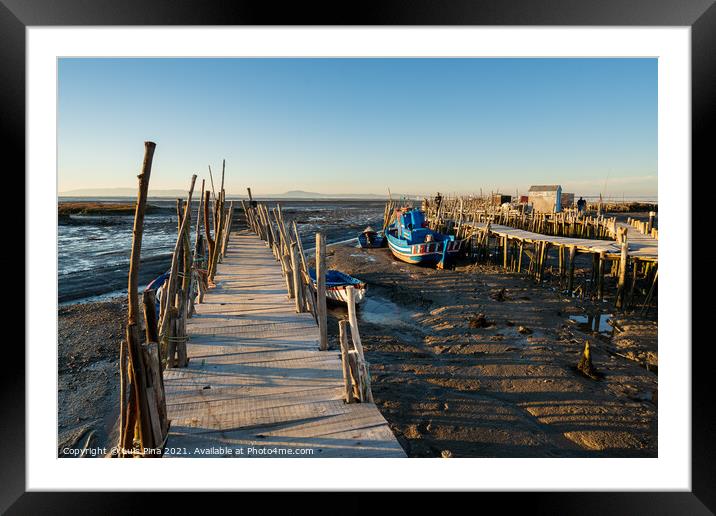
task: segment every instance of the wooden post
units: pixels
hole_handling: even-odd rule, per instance
[[[658,269],[654,275],[650,288],[643,304],[640,311],[641,315],[645,315],[648,313],[652,298],[653,298],[654,291],[657,284],[658,276]]]
[[[305,259],[305,255],[299,232],[298,231],[295,220],[292,223],[297,246],[298,246],[298,250],[301,262],[301,266],[303,271],[307,272],[307,268]]]
[[[294,299],[295,297],[293,274],[293,268],[291,264],[291,258],[290,254],[282,254],[281,257],[281,261],[289,299]]]
[[[183,216],[179,239],[177,239],[173,253],[167,292],[163,305],[165,308],[161,320],[159,334],[164,336],[170,310],[167,310],[174,300],[177,282],[179,264],[178,262],[180,253],[185,244],[185,240],[182,236],[188,231],[188,217],[189,209],[186,209]],[[193,175],[191,181],[188,197],[187,206],[191,206],[191,200],[197,175]]]
[[[191,276],[193,257],[192,259],[190,236],[191,210],[191,198],[185,206],[184,210],[187,221],[185,228],[185,230],[181,236],[183,240],[182,256],[183,264],[181,288],[184,293],[184,303],[187,308],[189,305],[189,299],[192,287],[192,274]]]
[[[136,420],[139,424],[139,439],[141,447],[153,447],[154,442],[147,403],[145,365],[141,356],[139,332],[137,328],[139,308],[138,291],[138,275],[140,263],[144,216],[146,209],[146,200],[154,152],[156,147],[154,142],[145,142],[145,150],[141,173],[138,177],[139,183],[133,230],[133,234],[128,281],[128,322],[125,335],[129,360],[128,368],[130,384],[133,393],[127,405],[127,414],[122,421],[125,425],[124,432],[121,432],[121,447],[131,447]]]
[[[156,312],[156,299],[154,290],[145,290],[143,294],[143,303],[145,323],[145,339],[149,359],[147,363],[149,369],[154,378],[153,383],[156,399],[159,419],[161,424],[162,441],[168,426],[164,389],[162,359],[159,343],[159,339]]]
[[[290,252],[293,284],[296,312],[300,313],[303,312],[302,286],[299,260],[297,255],[298,253],[297,244],[293,241],[290,248]]]
[[[178,313],[176,320],[177,328],[175,339],[176,337],[176,350],[177,356],[176,367],[186,367],[188,363],[186,341],[186,316],[185,297],[182,289],[177,290],[176,306]]]
[[[208,169],[210,176],[211,187],[212,189],[211,191],[213,194],[214,199],[216,199],[216,193],[213,180],[213,176],[210,165],[208,165]]]
[[[597,296],[599,300],[603,300],[604,286],[604,274],[605,268],[606,254],[603,250],[599,254],[598,262],[597,291]]]
[[[647,228],[647,234],[651,234],[655,217],[656,213],[653,211],[649,211],[649,216]]]
[[[308,302],[307,307],[312,315],[313,315],[316,322],[318,325],[318,316],[315,293],[310,277],[306,271],[302,271],[302,275],[304,283],[304,292],[305,298]]]
[[[638,275],[638,268],[639,264],[637,258],[632,258],[631,286],[630,287],[628,296],[625,301],[624,306],[626,308],[630,307],[633,303],[634,294],[635,292]]]
[[[320,338],[320,344],[319,348],[324,351],[328,349],[327,326],[326,288],[325,284],[326,268],[326,248],[325,237],[321,231],[316,234],[316,275],[317,297],[317,307]]]
[[[558,255],[558,260],[559,282],[560,288],[562,287],[564,275],[565,275],[564,258],[564,246],[560,244],[557,245]]]
[[[155,290],[145,290],[143,293],[143,307],[145,322],[145,342],[159,342],[155,303]]]
[[[137,201],[135,210],[135,214],[128,283],[128,324],[136,324],[138,313],[138,276],[140,261],[143,232],[143,225],[146,208],[147,193],[156,143],[147,141],[145,144],[145,153],[141,172],[138,177],[139,183],[139,188]]]
[[[364,351],[361,342],[356,313],[355,304],[355,290],[352,286],[346,288],[347,296],[348,318],[351,330],[352,341],[358,357],[358,365],[361,400],[373,403],[373,398],[370,385],[370,380],[367,362],[365,360]]]
[[[340,346],[341,350],[342,366],[344,385],[346,403],[351,403],[354,401],[353,394],[353,388],[350,369],[347,329],[348,321],[344,320],[340,320],[339,323]]]
[[[193,296],[193,292],[190,293],[190,304],[187,316],[192,317],[195,312],[195,303],[198,297],[199,303],[203,301],[203,295],[201,294],[202,286],[202,279],[195,270],[201,269],[199,268],[203,258],[202,253],[202,238],[200,228],[201,228],[202,214],[203,209],[205,180],[203,178],[200,192],[203,192],[199,197],[200,202],[198,207],[195,234],[195,242],[192,260],[192,282],[196,281],[199,293],[197,297]]]
[[[206,268],[208,276],[215,245],[215,241],[212,237],[211,226],[209,220],[209,211],[210,197],[211,193],[208,189],[205,193],[204,210],[204,225],[205,235],[207,242],[208,253],[207,256],[207,266]]]
[[[136,324],[132,323],[127,325],[126,332],[126,337],[127,341],[132,373],[132,384],[135,398],[136,420],[138,424],[140,449],[153,448],[161,443],[155,444],[147,395],[147,386],[148,388],[146,365],[143,360],[138,328]]]
[[[122,450],[125,446],[125,424],[128,409],[127,398],[126,400],[127,390],[128,371],[127,356],[127,344],[124,338],[120,343],[119,365],[120,379],[120,410],[119,433],[119,450],[117,455],[121,457],[125,456]]]
[[[149,342],[142,347],[144,357],[147,364],[151,379],[152,387],[148,391],[150,414],[154,431],[156,447],[160,447],[163,443],[167,433],[169,425],[166,408],[166,399],[162,374],[159,347],[158,343],[154,342]]]
[[[568,265],[567,288],[571,296],[573,291],[574,273],[575,268],[576,250],[576,245],[570,245],[569,248]]]
[[[524,241],[520,238],[519,245],[519,251],[518,255],[517,272],[519,273],[521,272],[523,256],[524,246]]]
[[[620,230],[621,236],[621,252],[619,266],[619,270],[618,285],[616,299],[616,308],[622,308],[625,306],[626,284],[627,267],[628,257],[628,237],[626,229],[624,231]]]
[[[544,265],[545,265],[546,249],[547,246],[545,241],[539,241],[539,251],[537,263],[537,279],[538,283],[542,283],[543,279]]]
[[[508,267],[508,238],[506,234],[503,238],[503,268],[506,270]]]
[[[232,219],[233,215],[233,201],[229,202],[229,207],[226,211],[225,221],[224,226],[224,232],[222,240],[221,252],[220,255],[222,260],[225,255],[227,246],[228,246],[231,228]]]
[[[355,304],[355,291],[354,287],[346,287],[347,297],[347,304],[348,318],[351,328],[351,335],[353,344],[360,357],[363,358],[363,349],[358,330],[358,325]]]

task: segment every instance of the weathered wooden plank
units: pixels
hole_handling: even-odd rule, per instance
[[[282,424],[266,426],[259,426],[249,429],[202,433],[198,433],[191,428],[171,434],[169,446],[175,455],[202,456],[204,450],[213,446],[225,450],[230,447],[235,450],[242,449],[243,455],[220,453],[210,456],[259,457],[277,457],[286,456],[286,450],[308,449],[312,453],[300,455],[306,457],[405,457],[404,452],[398,443],[382,417],[372,405],[346,405],[343,413],[316,418],[292,420]],[[273,449],[277,449],[276,453],[269,453]]]

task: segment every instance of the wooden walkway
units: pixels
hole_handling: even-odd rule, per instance
[[[497,224],[493,224],[490,229],[491,233],[501,236],[508,236],[508,238],[515,238],[529,242],[547,241],[554,245],[576,246],[577,251],[595,253],[604,252],[608,254],[621,254],[621,245],[612,240],[603,240],[546,235]],[[629,256],[645,260],[658,260],[658,241],[649,235],[645,235],[625,223],[617,223],[617,226],[628,228],[628,242]],[[478,223],[478,227],[485,227],[486,223]]]
[[[293,301],[289,300],[280,266],[264,242],[247,231],[233,232],[224,258],[215,279],[217,286],[209,291],[187,324],[189,364],[187,368],[167,369],[164,374],[168,417],[171,423],[164,456],[259,457],[406,457],[385,420],[374,404],[346,404],[343,400],[344,393],[340,352],[318,350],[319,329],[310,313],[296,313]]]

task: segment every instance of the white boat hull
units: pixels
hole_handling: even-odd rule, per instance
[[[331,300],[347,304],[348,300],[347,291],[347,286],[341,286],[339,287],[330,287],[326,289],[326,297]],[[354,291],[354,300],[356,304],[363,302],[365,295],[366,291],[365,287],[353,287]]]

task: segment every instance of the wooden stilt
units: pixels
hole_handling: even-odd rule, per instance
[[[344,383],[345,399],[346,403],[352,403],[354,400],[353,394],[354,390],[352,383],[349,359],[349,352],[347,330],[348,324],[349,324],[347,320],[341,320],[339,323],[339,336],[341,350],[342,364],[342,368]]]
[[[319,348],[324,351],[328,349],[327,324],[326,289],[325,283],[326,269],[326,251],[325,238],[322,232],[316,233],[316,264],[317,308],[317,312],[319,327]]]

